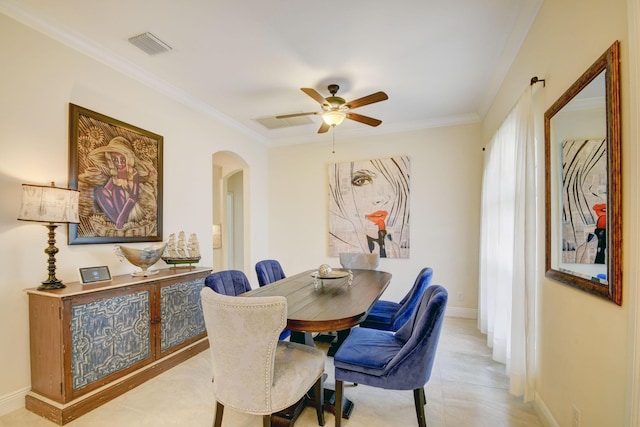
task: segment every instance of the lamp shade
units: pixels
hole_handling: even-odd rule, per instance
[[[344,112],[331,110],[332,111],[327,111],[323,113],[322,112],[322,117],[325,123],[331,126],[336,126],[342,123],[345,117],[346,116]]]
[[[43,186],[24,184],[22,186],[22,203],[18,220],[54,223],[79,223],[79,214],[78,210],[79,202],[79,191],[72,189],[54,187],[52,182],[52,186]]]

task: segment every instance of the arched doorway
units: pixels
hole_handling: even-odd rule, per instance
[[[248,187],[248,165],[242,158],[235,153],[227,151],[222,151],[213,154],[213,204],[212,209],[213,213],[212,224],[214,236],[213,259],[213,269],[218,270],[235,269],[244,271],[245,267],[248,263],[247,257],[250,252],[249,248],[248,229],[247,201],[249,196]]]

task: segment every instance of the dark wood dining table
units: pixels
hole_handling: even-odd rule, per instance
[[[291,341],[314,345],[311,333],[337,331],[338,338],[335,344],[336,348],[346,339],[352,327],[356,326],[364,320],[372,307],[389,285],[392,275],[384,271],[352,269],[353,277],[350,285],[348,277],[329,279],[315,278],[316,270],[310,270],[294,275],[248,292],[241,296],[285,296],[287,300],[287,328],[292,332]],[[333,412],[333,390],[325,390],[325,408]],[[353,408],[353,404],[347,400],[344,407],[343,417],[348,418]],[[293,411],[286,411],[292,413],[282,416],[292,417],[291,424],[297,416]]]

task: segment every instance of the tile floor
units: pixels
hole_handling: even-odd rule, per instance
[[[523,427],[543,425],[530,404],[524,404],[521,399],[509,395],[507,378],[502,365],[492,361],[484,337],[477,331],[475,319],[446,318],[441,336],[432,376],[425,388],[427,402],[426,415],[428,427]],[[206,351],[66,425],[70,427],[162,427],[169,426],[208,427],[212,425],[215,404],[210,379],[209,353]],[[361,385],[354,387],[346,383],[345,395],[355,402],[355,407],[350,419],[343,422],[344,427],[394,427],[417,426],[412,392],[382,390]],[[57,425],[24,409],[20,409],[0,417],[0,427],[53,427]],[[225,427],[261,426],[261,417],[242,414],[226,408],[223,421]],[[295,423],[297,427],[318,426],[314,408],[306,408]],[[333,386],[333,358],[326,358],[327,385]],[[333,426],[334,416],[325,412],[326,426]]]

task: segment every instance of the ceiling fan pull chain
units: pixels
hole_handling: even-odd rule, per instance
[[[332,129],[333,129],[332,133],[333,137],[333,143],[332,154],[335,154],[335,126],[333,126]]]

